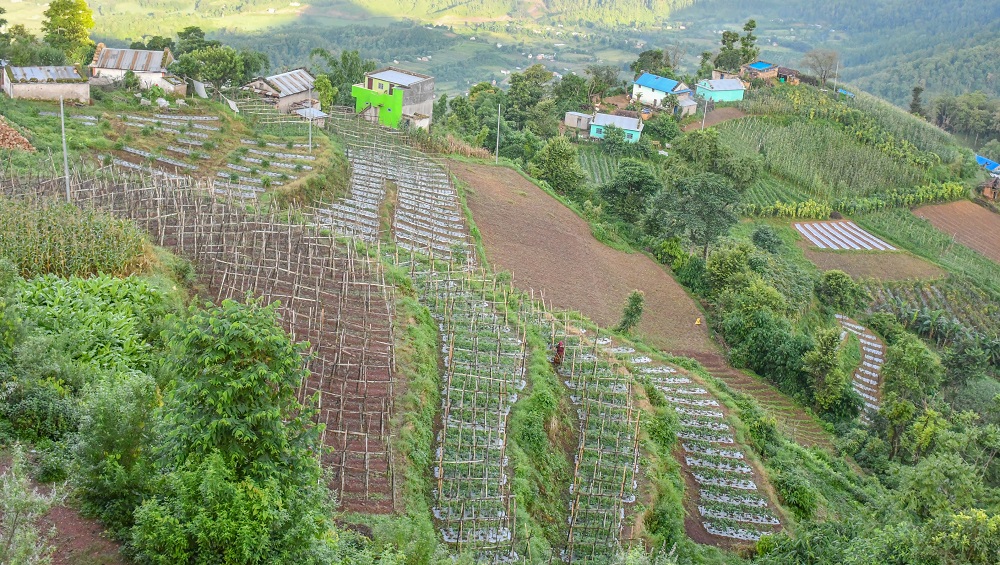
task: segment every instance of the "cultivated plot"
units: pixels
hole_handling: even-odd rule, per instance
[[[842,314],[836,314],[837,322],[845,329],[845,333],[850,332],[858,337],[861,347],[862,359],[860,364],[855,370],[852,376],[852,386],[864,401],[865,409],[860,417],[863,422],[871,425],[871,416],[879,411],[881,403],[881,369],[885,359],[885,344],[881,339],[868,329]]]
[[[822,249],[845,250],[895,251],[896,248],[857,226],[852,221],[840,221],[797,223],[792,225],[814,245]]]

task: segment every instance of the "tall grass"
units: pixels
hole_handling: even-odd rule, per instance
[[[100,273],[120,275],[133,273],[144,268],[148,243],[144,234],[133,224],[93,210],[82,210],[71,204],[50,200],[39,203],[0,198],[0,255],[12,261],[23,277],[30,277],[46,274],[53,274],[63,277],[74,276],[87,276]]]

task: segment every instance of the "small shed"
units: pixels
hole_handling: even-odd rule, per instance
[[[4,92],[12,99],[57,100],[75,101],[90,104],[90,86],[78,67],[72,66],[39,66],[17,67],[4,64],[0,69],[0,83]]]
[[[797,70],[785,67],[778,67],[776,73],[776,78],[779,83],[783,83],[791,85],[798,85],[800,82],[799,73]]]
[[[742,81],[737,79],[720,79],[718,80],[703,80],[697,84],[697,95],[702,98],[718,102],[737,101],[743,100],[746,87]]]
[[[275,105],[281,113],[290,113],[301,107],[303,103],[307,106],[312,106],[309,92],[313,87],[315,78],[304,69],[300,68],[288,72],[257,79],[244,86],[242,90],[248,90],[256,93]]]
[[[605,135],[605,128],[608,126],[616,126],[624,131],[626,141],[634,143],[639,141],[644,123],[638,118],[597,113],[594,117],[590,126],[590,136],[599,139],[603,139]]]
[[[327,113],[315,108],[307,108],[309,107],[299,109],[294,112],[305,120],[313,122],[318,127],[323,127],[325,123],[325,119],[329,117]]]
[[[593,119],[592,115],[579,112],[574,112],[570,111],[565,114],[564,122],[567,127],[573,128],[578,130],[589,131],[591,123]]]
[[[696,101],[690,98],[687,98],[679,100],[677,110],[677,114],[681,117],[692,115],[697,112],[697,107],[698,105]]]

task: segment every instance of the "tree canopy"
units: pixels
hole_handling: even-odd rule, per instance
[[[45,42],[65,53],[68,58],[74,61],[81,62],[90,54],[94,44],[89,35],[91,30],[95,25],[92,12],[85,0],[53,0],[43,14],[42,30],[45,34]]]

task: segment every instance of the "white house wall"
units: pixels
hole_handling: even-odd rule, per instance
[[[4,89],[11,98],[34,100],[45,100],[58,101],[61,95],[67,101],[74,100],[86,103],[90,102],[90,88],[89,83],[14,83],[8,82],[4,85]]]
[[[667,93],[647,87],[635,84],[633,86],[633,98],[639,96],[640,103],[653,106],[661,106],[663,100],[667,95]]]

